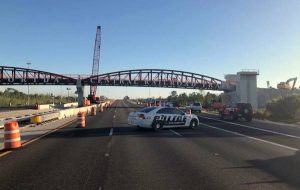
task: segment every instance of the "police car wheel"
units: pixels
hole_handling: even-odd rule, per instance
[[[197,127],[198,126],[198,122],[194,119],[190,122],[190,128],[193,129]]]
[[[161,122],[154,122],[152,126],[152,127],[154,131],[158,131],[163,128],[163,126]]]
[[[230,113],[230,117],[229,115],[231,121],[235,121],[239,118],[235,115],[234,114],[234,113]]]
[[[230,113],[229,117],[231,121],[234,121],[234,117],[233,113]]]
[[[224,118],[223,114],[220,112],[219,113],[219,119],[223,120]]]

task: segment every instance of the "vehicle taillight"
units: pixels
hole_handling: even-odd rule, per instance
[[[143,114],[139,114],[139,118],[141,119],[145,119],[145,115]]]

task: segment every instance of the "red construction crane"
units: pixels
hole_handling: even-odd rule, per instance
[[[94,47],[93,63],[92,70],[92,75],[90,76],[94,76],[98,75],[99,69],[100,54],[101,36],[101,26],[97,26],[95,42]],[[88,98],[91,102],[91,103],[95,103],[95,102],[99,101],[99,98],[96,98],[97,85],[91,85],[90,88],[90,94]]]

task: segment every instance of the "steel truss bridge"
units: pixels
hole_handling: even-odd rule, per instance
[[[223,81],[215,78],[199,74],[188,72],[174,70],[154,69],[145,69],[129,70],[106,73],[94,76],[80,76],[82,75],[71,76],[58,74],[42,71],[30,69],[4,66],[0,66],[0,85],[78,85],[78,80],[82,86],[88,85],[109,86],[124,86],[147,87],[181,88],[186,89],[220,90],[229,91],[234,90],[234,87],[227,84]]]

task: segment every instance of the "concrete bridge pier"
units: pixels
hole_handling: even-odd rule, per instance
[[[225,76],[226,82],[227,83],[236,86],[236,87],[235,91],[229,92],[225,92],[222,97],[222,101],[226,104],[231,103],[251,103],[253,109],[257,109],[258,107],[257,94],[257,79],[258,71],[242,71],[235,74],[230,74]]]
[[[81,82],[81,79],[78,79],[77,82],[76,86],[77,90],[76,93],[78,94],[77,103],[78,101],[78,106],[81,107],[84,105],[84,87]]]

